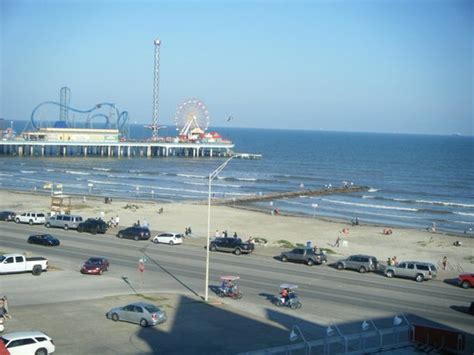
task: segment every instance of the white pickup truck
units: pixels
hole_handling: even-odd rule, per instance
[[[44,271],[47,271],[48,265],[48,260],[43,257],[25,257],[25,255],[16,253],[14,254],[7,254],[0,256],[0,274],[16,273],[25,272],[32,272],[33,275],[38,276]]]

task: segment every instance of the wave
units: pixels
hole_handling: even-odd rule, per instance
[[[29,170],[20,170],[21,173],[26,174],[35,174],[36,172],[37,171]]]
[[[187,174],[183,174],[179,173],[176,175],[182,177],[196,178],[203,179],[207,177],[205,176],[197,175]]]
[[[128,184],[121,183],[109,181],[97,180],[90,180],[89,178],[88,182],[97,184],[114,185],[130,185]]]
[[[90,173],[77,171],[69,170],[65,170],[66,175],[67,174],[82,175],[90,175]]]
[[[54,170],[56,169],[49,168],[45,168],[45,171],[50,172],[56,171]]]
[[[370,208],[383,209],[396,210],[412,212],[416,212],[419,210],[415,208],[408,208],[392,206],[380,205],[368,204],[358,203],[343,201],[332,200],[323,198],[322,200],[327,202],[345,205],[357,206],[359,207]]]
[[[474,222],[460,221],[454,220],[453,223],[456,223],[470,225],[474,225]]]
[[[111,169],[109,168],[98,168],[94,167],[91,169],[99,171],[111,171]]]
[[[220,180],[233,181],[237,181],[254,182],[258,182],[256,181],[263,182],[274,182],[270,180],[259,179],[255,178],[244,178],[228,177],[224,177],[218,176],[217,178]]]
[[[455,214],[465,216],[470,216],[474,217],[474,213],[458,212],[452,212]]]
[[[12,174],[0,173],[0,177],[1,176],[11,177],[15,175]]]
[[[375,192],[379,191],[379,189],[371,188],[369,188],[368,192]]]
[[[470,208],[474,208],[474,204],[467,204],[455,202],[445,201],[430,200],[426,200],[399,198],[394,198],[379,196],[373,196],[363,195],[362,198],[365,199],[372,199],[388,201],[393,201],[412,204],[422,204],[442,206],[451,207]]]

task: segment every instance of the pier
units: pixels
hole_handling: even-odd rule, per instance
[[[6,141],[0,141],[0,155],[15,156],[36,156],[43,157],[48,156],[117,157],[169,157],[173,156],[194,157],[215,157],[230,156],[234,147],[233,143],[208,143],[186,142],[140,141],[112,142],[67,142],[15,140],[8,140]]]
[[[256,202],[267,201],[271,201],[280,199],[301,197],[314,196],[337,194],[345,194],[357,192],[367,192],[370,188],[366,186],[346,186],[348,187],[318,189],[281,192],[277,192],[263,195],[259,195],[245,196],[237,198],[230,198],[222,199],[216,198],[212,199],[212,205],[230,205],[247,204]]]

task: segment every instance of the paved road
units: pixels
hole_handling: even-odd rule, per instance
[[[233,307],[283,324],[291,322],[303,324],[306,332],[312,336],[318,336],[326,325],[331,323],[346,324],[370,318],[388,317],[398,313],[413,314],[427,320],[439,322],[474,334],[473,317],[456,309],[469,304],[474,299],[474,290],[466,290],[447,284],[441,280],[419,283],[410,280],[390,279],[374,274],[361,274],[350,271],[339,271],[327,266],[309,266],[280,262],[269,256],[251,255],[236,256],[224,253],[211,253],[210,293],[213,297],[212,286],[219,286],[219,276],[225,274],[241,275],[240,285],[245,295],[241,301],[223,300]],[[193,297],[204,294],[205,248],[186,244],[178,246],[156,245],[147,241],[122,240],[110,235],[93,235],[55,229],[49,230],[42,226],[31,226],[0,222],[0,252],[30,252],[35,256],[46,256],[54,270],[37,277],[27,274],[0,276],[0,292],[7,294],[14,305],[30,305],[79,300],[122,294],[129,294],[135,290],[140,293],[166,292],[183,294]],[[276,309],[269,300],[278,292],[278,285],[284,282],[299,284],[299,295],[303,303],[303,310]],[[93,255],[103,255],[111,261],[111,270],[100,277],[81,275],[78,271],[84,260]],[[26,244],[27,237],[36,232],[50,232],[61,240],[61,246],[51,248]],[[138,258],[147,256],[146,269],[142,283],[137,268]]]

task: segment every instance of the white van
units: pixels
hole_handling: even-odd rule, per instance
[[[31,225],[36,224],[45,224],[46,222],[46,217],[45,213],[27,212],[29,213],[23,213],[20,215],[16,215],[15,218],[15,222],[18,223],[27,223]]]
[[[62,228],[66,230],[71,229],[77,229],[78,224],[82,222],[83,218],[82,217],[77,215],[57,214],[58,215],[51,216],[44,225],[48,228],[53,227]]]

